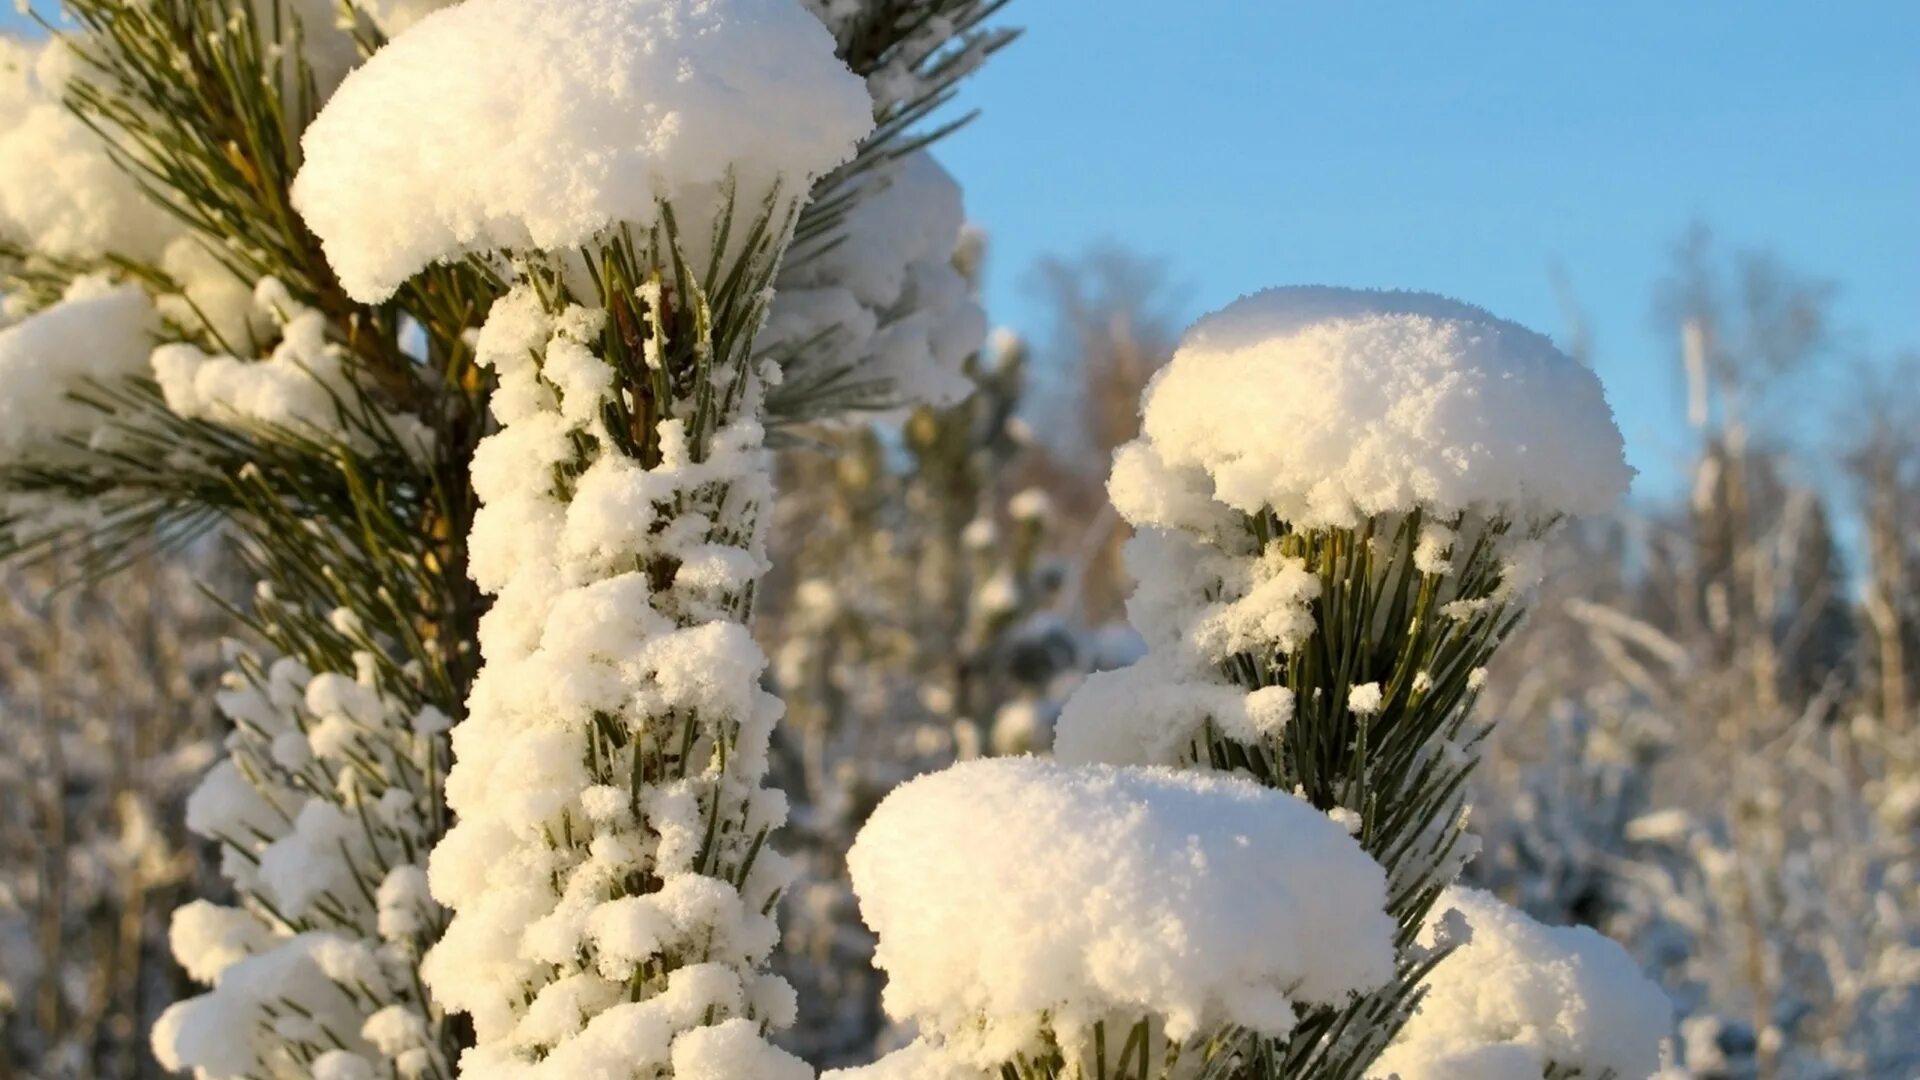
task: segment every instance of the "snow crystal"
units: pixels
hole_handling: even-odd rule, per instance
[[[1362,517],[1423,507],[1445,513],[1476,507],[1527,517],[1605,511],[1624,493],[1632,471],[1624,464],[1622,442],[1596,377],[1539,335],[1459,302],[1427,294],[1306,287],[1272,289],[1249,296],[1196,323],[1146,393],[1142,411],[1144,440],[1168,469],[1198,468],[1212,480],[1215,498],[1244,513],[1269,508],[1297,527],[1354,525]]]
[[[693,236],[730,175],[738,183],[739,205],[749,214],[780,181],[789,197],[801,196],[811,179],[847,159],[871,126],[870,103],[858,79],[834,56],[831,36],[793,0],[470,0],[422,19],[349,76],[304,135],[305,164],[293,187],[295,205],[319,238],[350,296],[378,301],[427,265],[474,252],[513,248],[568,249],[619,222],[646,228],[657,222],[660,201],[671,202]],[[395,108],[404,102],[433,102],[433,108]]]
[[[882,802],[856,840],[848,862],[864,918],[877,935],[876,964],[890,975],[884,1001],[892,1016],[915,1021],[984,1065],[1019,1050],[1043,1016],[1062,1034],[1081,1033],[1098,1020],[1156,1014],[1175,1040],[1227,1023],[1278,1036],[1292,1028],[1294,1002],[1336,1002],[1386,981],[1392,971],[1393,921],[1384,914],[1383,872],[1340,828],[1304,801],[1236,779],[1151,769],[1074,768],[1034,759],[990,759],[965,763],[902,785]]]
[[[1290,721],[1294,712],[1294,695],[1289,688],[1278,686],[1268,686],[1251,691],[1246,696],[1244,707],[1249,723],[1258,734],[1271,737],[1278,734]]]
[[[92,382],[108,385],[143,372],[160,323],[146,294],[136,285],[115,285],[104,275],[77,278],[58,303],[0,331],[0,461],[43,449],[59,439],[87,435],[105,416],[99,410],[74,401],[70,396]]]
[[[1378,681],[1351,686],[1348,695],[1348,708],[1357,715],[1376,715],[1382,707],[1382,690]]]
[[[1451,555],[1457,536],[1453,529],[1437,522],[1427,521],[1423,526],[1413,557],[1415,568],[1423,574],[1444,575],[1451,573]]]
[[[927,404],[939,407],[953,404],[970,394],[974,385],[962,370],[965,359],[981,347],[986,333],[985,315],[953,259],[965,221],[960,186],[924,151],[857,174],[846,194],[856,200],[839,228],[810,243],[796,244],[780,273],[766,324],[756,339],[757,350],[780,361],[790,380],[803,387],[837,376],[857,387],[861,405]]]
[[[1482,891],[1457,886],[1445,892],[1435,911],[1461,913],[1471,933],[1467,943],[1443,959],[1426,981],[1427,991],[1418,1011],[1370,1073],[1381,1078],[1397,1071],[1401,1080],[1480,1080],[1487,1077],[1539,1077],[1549,1065],[1581,1070],[1585,1076],[1649,1077],[1659,1066],[1659,1045],[1670,1029],[1672,1006],[1664,993],[1644,975],[1623,948],[1589,928],[1544,926]],[[1433,945],[1437,927],[1423,930],[1422,944]]]

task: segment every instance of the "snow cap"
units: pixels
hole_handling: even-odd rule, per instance
[[[1211,480],[1216,500],[1247,513],[1269,507],[1297,527],[1349,526],[1368,516],[1422,508],[1447,513],[1475,507],[1523,517],[1604,512],[1625,492],[1633,471],[1624,463],[1622,439],[1596,377],[1543,336],[1466,304],[1431,294],[1316,287],[1275,288],[1253,294],[1197,322],[1146,392],[1142,409],[1144,444],[1162,467],[1200,471]]]
[[[305,164],[293,187],[294,204],[317,235],[349,295],[377,302],[427,265],[471,253],[506,248],[566,249],[617,223],[654,225],[662,199],[695,218],[714,204],[730,172],[738,184],[738,205],[751,214],[777,181],[789,195],[803,195],[811,179],[848,159],[871,126],[871,104],[863,84],[834,54],[834,39],[796,0],[467,0],[413,24],[346,79],[304,136]]]
[[[1545,926],[1481,890],[1454,886],[1437,903],[1435,924],[1422,931],[1422,942],[1429,945],[1464,921],[1468,941],[1440,962],[1426,981],[1427,992],[1417,1012],[1369,1075],[1383,1078],[1397,1072],[1401,1080],[1489,1080],[1511,1076],[1538,1077],[1553,1064],[1588,1076],[1647,1077],[1659,1068],[1659,1043],[1670,1031],[1673,1007],[1664,992],[1648,979],[1621,946],[1587,927]]]
[[[1333,1003],[1392,976],[1394,921],[1384,913],[1384,872],[1340,827],[1303,800],[1238,779],[1160,769],[1068,766],[1026,757],[969,761],[900,786],[881,803],[851,848],[849,867],[864,919],[877,935],[876,965],[888,972],[887,1010],[985,1061],[1014,1049],[1045,1018],[1065,1037],[1108,1017],[1161,1016],[1172,1039],[1233,1023],[1279,1037],[1294,1023],[1293,1001]]]

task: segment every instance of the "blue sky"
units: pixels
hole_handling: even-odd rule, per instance
[[[1645,494],[1670,489],[1684,445],[1673,344],[1653,331],[1648,298],[1674,240],[1695,220],[1712,225],[1727,247],[1769,247],[1797,268],[1840,285],[1837,313],[1853,352],[1874,357],[1920,346],[1920,4],[1744,4],[1709,2],[1308,4],[1263,0],[1015,0],[1004,16],[1027,33],[964,88],[964,103],[985,113],[939,152],[967,187],[970,213],[994,238],[988,296],[995,320],[1034,333],[1045,327],[1031,284],[1034,260],[1111,240],[1162,260],[1196,315],[1259,286],[1311,282],[1444,291],[1559,336],[1568,328],[1551,269],[1560,267],[1581,304]],[[1834,399],[1847,367],[1839,362],[1808,385]]]
[[[1261,0],[1015,0],[1006,15],[1028,31],[964,90],[984,115],[939,152],[967,187],[970,213],[994,238],[989,297],[995,320],[1026,329],[1044,325],[1028,269],[1037,257],[1111,239],[1163,259],[1198,314],[1263,285],[1314,282],[1444,291],[1560,337],[1568,327],[1551,269],[1561,267],[1589,321],[1596,358],[1649,495],[1671,488],[1684,438],[1674,345],[1652,327],[1649,298],[1674,242],[1693,220],[1709,223],[1728,249],[1769,247],[1795,268],[1838,284],[1837,318],[1862,356],[1920,349],[1920,5],[1613,2],[1603,4],[1433,3],[1304,4]],[[1809,382],[1832,397],[1846,367],[1838,363]]]

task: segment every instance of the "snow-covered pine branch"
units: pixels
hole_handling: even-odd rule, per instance
[[[480,625],[483,665],[456,740],[446,799],[459,820],[431,856],[432,890],[455,914],[423,970],[436,999],[472,1017],[478,1042],[460,1061],[466,1074],[804,1078],[810,1070],[763,1038],[794,1015],[792,991],[762,968],[778,936],[771,913],[788,873],[766,839],[785,817],[785,799],[760,787],[779,702],[758,687],[765,660],[745,627],[764,562],[764,518],[772,492],[760,425],[769,364],[751,351],[775,272],[809,181],[847,159],[870,124],[870,103],[817,22],[788,0],[632,4],[603,0],[472,0],[403,34],[351,77],[310,130],[295,197],[352,294],[375,301],[430,264],[479,254],[510,270],[516,284],[489,312],[474,349],[498,382],[490,407],[499,427],[475,453],[472,572],[495,603]],[[388,103],[416,99],[450,103],[394,123]]]
[[[1221,1023],[1184,1063],[1149,1054],[1155,1076],[1363,1077],[1414,1009],[1420,983],[1446,950],[1416,938],[1469,854],[1462,784],[1475,758],[1467,708],[1538,574],[1540,541],[1564,515],[1602,510],[1622,493],[1630,473],[1597,380],[1539,336],[1463,304],[1426,295],[1305,288],[1258,293],[1197,324],[1145,394],[1142,437],[1117,453],[1110,489],[1116,507],[1139,531],[1127,554],[1139,584],[1128,609],[1150,650],[1135,667],[1090,678],[1070,701],[1057,730],[1056,753],[1064,762],[1227,770],[1301,798],[1352,835],[1385,871],[1387,911],[1397,925],[1395,974],[1340,1000],[1304,1000],[1276,1026]],[[1108,1074],[1112,1060],[1087,1056],[1073,1037],[1050,1066],[1001,1058],[1016,1075]],[[1055,988],[1030,1022],[1077,1014],[1085,988]],[[993,1026],[981,999],[953,987],[949,1009]],[[1612,1059],[1602,1047],[1572,1061],[1556,1046],[1549,1065],[1561,1070]],[[1088,830],[1065,822],[1054,847],[1071,852]],[[935,1027],[940,1047],[969,1030],[949,1019]],[[1191,822],[1187,844],[1216,843],[1206,822]],[[870,921],[887,909],[883,895],[861,896]],[[1664,1032],[1657,1026],[1624,1035],[1643,1040],[1648,1051]],[[1255,842],[1245,858],[1267,857]]]
[[[289,0],[283,3],[189,0],[127,6],[114,0],[76,0],[44,45],[0,39],[0,334],[19,324],[0,349],[5,439],[0,453],[0,550],[42,549],[71,539],[106,550],[125,544],[131,504],[155,535],[232,507],[207,504],[208,484],[170,483],[164,468],[138,468],[91,437],[128,419],[99,402],[77,407],[68,398],[146,375],[148,342],[183,343],[245,365],[276,340],[271,311],[253,301],[257,283],[274,278],[298,304],[323,314],[336,341],[352,339],[345,366],[414,413],[443,409],[451,426],[463,426],[466,392],[460,339],[488,302],[486,283],[475,275],[450,272],[383,306],[351,304],[297,213],[290,193],[305,127],[365,56],[448,5],[448,0]],[[852,160],[820,177],[796,233],[806,242],[783,286],[799,307],[783,325],[806,328],[808,340],[767,338],[793,379],[770,381],[770,407],[778,420],[811,419],[963,392],[959,363],[980,344],[981,314],[950,265],[961,222],[958,192],[923,149],[947,129],[915,130],[964,76],[1014,35],[985,25],[1002,4],[993,0],[839,0],[811,6],[867,89],[876,123]],[[102,333],[138,325],[115,342],[73,336],[108,291],[125,289]],[[768,136],[806,129],[805,116],[773,111],[763,118]],[[434,455],[448,476],[464,471],[465,439]],[[364,214],[370,235],[382,227],[378,204],[349,199],[341,214]],[[52,469],[43,450],[79,443],[87,451]],[[418,348],[446,370],[444,387],[413,363]],[[611,176],[630,161],[582,164]],[[395,342],[398,331],[424,330],[424,342]],[[153,311],[129,304],[144,291]]]
[[[222,846],[222,870],[241,899],[231,907],[198,900],[173,912],[170,939],[175,958],[209,992],[173,1004],[154,1026],[153,1045],[162,1065],[208,1077],[315,1077],[356,1080],[382,1075],[452,1077],[446,1021],[418,981],[419,956],[437,937],[445,916],[427,893],[423,850],[440,829],[439,781],[445,767],[447,714],[421,701],[420,687],[394,692],[371,653],[358,653],[357,671],[317,673],[299,660],[237,650],[219,708],[235,727],[227,741],[228,756],[209,773],[188,801],[188,827]],[[343,609],[335,618],[343,631],[355,630],[353,615]],[[277,605],[267,597],[261,607],[270,620]]]

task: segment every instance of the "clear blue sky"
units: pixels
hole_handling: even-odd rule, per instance
[[[1770,247],[1796,268],[1839,284],[1838,317],[1863,355],[1920,348],[1920,3],[1744,4],[1709,2],[1303,4],[1280,0],[1015,0],[1005,15],[1027,33],[965,88],[964,101],[985,114],[939,152],[967,187],[970,213],[994,238],[989,297],[995,321],[1037,333],[1045,316],[1029,288],[1035,259],[1113,240],[1162,259],[1197,314],[1263,285],[1315,282],[1444,291],[1557,335],[1567,327],[1549,270],[1563,268],[1593,331],[1596,365],[1609,388],[1648,494],[1670,487],[1683,439],[1672,343],[1653,333],[1648,298],[1674,239],[1694,220],[1710,223],[1728,247]]]
[[[1041,324],[1028,269],[1037,257],[1111,239],[1163,258],[1199,313],[1264,285],[1310,282],[1427,289],[1452,294],[1560,337],[1567,326],[1550,268],[1562,267],[1590,323],[1598,367],[1651,495],[1671,487],[1683,435],[1674,345],[1653,331],[1649,298],[1675,240],[1693,220],[1708,222],[1728,248],[1769,247],[1795,268],[1839,284],[1837,314],[1855,349],[1881,354],[1920,347],[1920,3],[1299,3],[1262,0],[1015,0],[1006,15],[1028,30],[963,92],[985,114],[939,152],[967,187],[970,213],[994,239],[989,296],[995,320],[1025,329]]]

